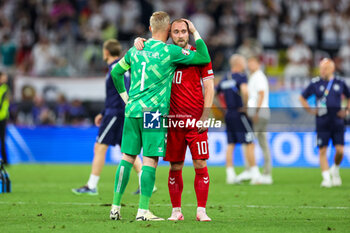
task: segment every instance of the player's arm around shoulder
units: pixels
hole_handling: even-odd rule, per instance
[[[137,37],[134,41],[134,45],[137,50],[143,50],[144,46],[144,42],[148,41],[147,40],[147,39],[141,37]]]

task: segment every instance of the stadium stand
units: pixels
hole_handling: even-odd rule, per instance
[[[302,1],[272,0],[237,0],[193,1],[179,0],[175,2],[164,0],[151,1],[145,0],[70,0],[29,1],[19,0],[2,0],[0,4],[0,37],[1,43],[0,56],[1,60],[0,68],[9,74],[11,81],[15,81],[18,76],[51,77],[101,77],[105,74],[106,68],[101,58],[101,43],[108,38],[118,38],[125,49],[131,46],[135,37],[139,36],[148,37],[148,20],[153,11],[162,10],[169,12],[172,19],[183,17],[189,18],[198,26],[198,30],[206,41],[212,57],[213,66],[218,78],[228,67],[227,60],[235,51],[247,55],[259,55],[265,66],[265,70],[269,78],[271,91],[302,87],[304,82],[298,82],[296,86],[288,84],[289,74],[285,74],[285,68],[291,61],[286,49],[295,46],[294,36],[299,35],[311,52],[310,59],[302,60],[306,67],[307,79],[317,74],[316,64],[324,57],[333,57],[336,62],[337,73],[350,78],[349,63],[350,19],[350,0],[325,1],[319,0]],[[97,112],[96,104],[81,99],[87,110],[88,117]],[[19,115],[18,106],[11,106],[13,117]],[[50,105],[45,96],[37,96]],[[293,57],[302,56],[297,52]],[[12,119],[13,123],[17,121],[16,117]],[[285,76],[288,76],[287,81],[285,86]]]

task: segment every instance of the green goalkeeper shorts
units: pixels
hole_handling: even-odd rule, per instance
[[[143,118],[125,117],[124,123],[123,134],[122,139],[121,152],[131,155],[139,155],[143,147],[143,156],[154,157],[164,157],[166,148],[166,137],[167,129],[162,127],[163,119],[161,116],[160,124],[160,128],[144,128]]]

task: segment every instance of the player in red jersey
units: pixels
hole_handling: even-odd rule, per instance
[[[209,157],[208,138],[207,134],[208,130],[205,126],[198,128],[191,126],[186,127],[186,122],[194,119],[204,121],[208,119],[209,110],[212,106],[214,94],[214,76],[211,63],[204,66],[178,66],[175,72],[171,92],[169,119],[173,122],[185,122],[184,127],[168,127],[167,146],[165,160],[170,162],[170,168],[168,180],[169,193],[173,208],[172,213],[168,220],[185,220],[181,210],[181,199],[183,188],[182,168],[183,168],[187,146],[189,146],[191,152],[196,175],[195,176],[194,186],[197,199],[197,221],[212,221],[207,215],[205,209],[208,196],[209,186],[209,176],[206,161]],[[174,43],[183,48],[185,53],[187,48],[187,50],[195,50],[195,48],[188,43],[189,39],[189,28],[187,23],[181,19],[173,21],[171,28],[171,36]],[[142,50],[144,39],[138,37],[135,41],[135,47]],[[202,90],[204,86],[204,98]]]

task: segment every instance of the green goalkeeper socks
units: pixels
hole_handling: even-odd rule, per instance
[[[131,163],[124,160],[121,160],[121,161],[118,167],[115,178],[115,185],[114,192],[113,205],[115,205],[120,206],[121,202],[121,198],[124,192],[129,180],[131,170],[133,166]]]
[[[139,204],[139,209],[149,210],[149,201],[151,197],[153,190],[155,182],[155,178],[156,170],[154,167],[147,166],[143,166],[142,168],[141,181],[141,190]]]

